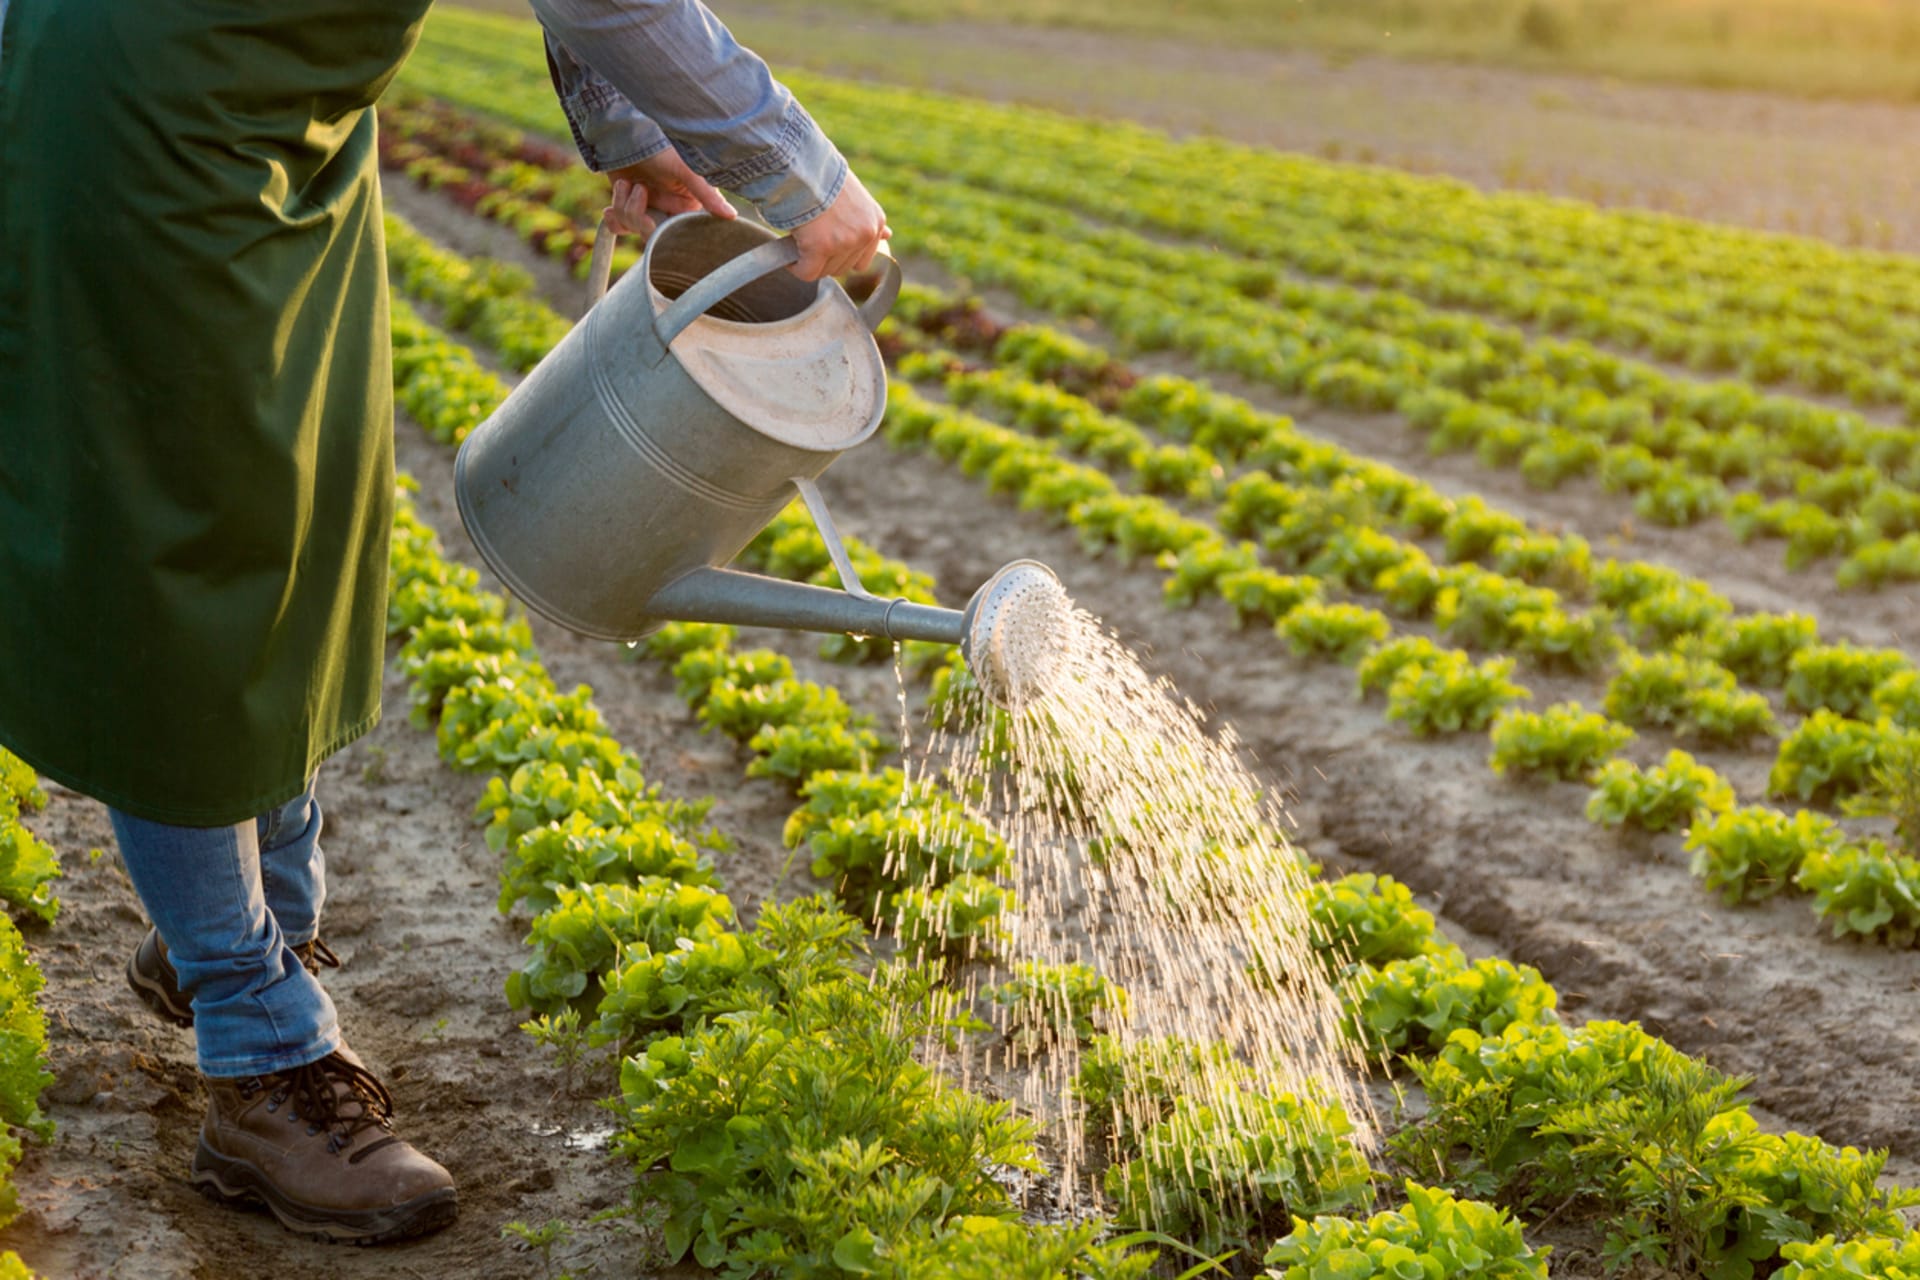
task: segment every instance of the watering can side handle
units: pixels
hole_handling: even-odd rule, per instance
[[[684,294],[659,315],[655,326],[663,347],[667,345],[696,318],[736,290],[800,259],[798,247],[788,235],[730,261]],[[884,275],[858,311],[864,325],[873,332],[891,311],[902,286],[901,268],[884,240],[876,256],[885,258]],[[596,233],[588,273],[589,290],[588,307],[596,305],[609,289],[613,250],[618,233],[612,228],[610,214],[603,216]]]
[[[902,274],[899,264],[886,242],[881,241],[876,259],[884,258],[884,274],[868,297],[858,308],[861,320],[870,331],[876,331],[891,310],[901,290]]]
[[[875,598],[863,585],[854,569],[822,494],[812,480],[802,477],[794,477],[791,481],[804,501],[847,593],[858,598],[869,599]]]
[[[605,296],[609,288],[613,251],[617,236],[611,225],[611,210],[601,220],[595,235],[588,272],[589,292],[587,305],[589,309],[598,304]]]
[[[791,237],[781,237],[765,243],[728,261],[691,286],[655,317],[655,330],[662,347],[667,347],[693,321],[739,289],[800,260],[800,249]]]

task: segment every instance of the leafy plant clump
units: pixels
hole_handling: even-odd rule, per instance
[[[1384,640],[1391,631],[1390,621],[1378,611],[1351,604],[1324,604],[1310,602],[1299,605],[1281,619],[1277,625],[1278,632],[1298,655],[1326,657],[1351,665],[1371,646]]]
[[[1401,722],[1417,735],[1483,730],[1503,708],[1532,696],[1528,690],[1510,679],[1515,666],[1512,658],[1492,658],[1476,665],[1458,653],[1444,655],[1429,664],[1412,663],[1400,669],[1388,689],[1387,717]]]
[[[1769,794],[1808,804],[1829,804],[1869,791],[1888,751],[1907,737],[1891,727],[1850,720],[1824,708],[1811,714],[1783,740],[1769,775]]]
[[[1686,847],[1692,853],[1691,872],[1703,880],[1707,889],[1720,892],[1728,904],[1767,898],[1791,886],[1804,861],[1810,856],[1834,850],[1844,841],[1844,833],[1832,819],[1801,809],[1791,816],[1767,806],[1751,806],[1720,813],[1702,813],[1691,824]]]
[[[1698,811],[1717,813],[1734,807],[1734,789],[1709,767],[1699,764],[1686,751],[1670,750],[1663,764],[1644,770],[1630,761],[1614,759],[1599,771],[1585,809],[1590,821],[1607,825],[1630,825],[1655,833],[1690,822]]]
[[[1129,1005],[1126,990],[1083,963],[1051,964],[1030,961],[1016,964],[1013,979],[990,990],[992,1001],[1004,1011],[1007,1036],[1031,1044],[1092,1040],[1100,1022],[1114,1023],[1126,1020]]]
[[[768,907],[756,931],[776,961],[762,971],[762,995],[740,1012],[649,1043],[622,1064],[619,1149],[640,1173],[640,1201],[661,1207],[668,1256],[745,1274],[887,1274],[887,1259],[902,1249],[926,1248],[947,1225],[971,1217],[1012,1220],[1018,1211],[994,1177],[995,1168],[1039,1169],[1030,1124],[1010,1117],[1007,1107],[953,1088],[915,1059],[914,1045],[960,1031],[925,971],[886,965],[871,982],[852,968],[852,922],[824,932],[790,915],[821,910]]]
[[[1920,859],[1897,854],[1877,839],[1809,853],[1800,870],[1795,883],[1815,894],[1815,913],[1831,923],[1834,937],[1854,936],[1896,947],[1912,947],[1920,940]]]
[[[1483,1035],[1497,1035],[1515,1021],[1534,1022],[1552,1019],[1558,995],[1536,970],[1491,957],[1469,963],[1458,949],[1413,957],[1360,973],[1357,983],[1358,998],[1352,1013],[1357,1031],[1371,1053],[1432,1052],[1443,1046],[1454,1031],[1467,1028]]]
[[[1780,688],[1787,682],[1794,656],[1818,643],[1817,621],[1808,614],[1751,613],[1732,618],[1710,636],[1705,645],[1706,656],[1734,674],[1741,682],[1767,688]]]
[[[1719,744],[1735,744],[1776,730],[1772,709],[1761,694],[1739,690],[1733,673],[1713,662],[1670,653],[1625,656],[1608,687],[1605,704],[1608,716],[1639,728],[1666,728],[1680,735]]]
[[[1546,781],[1589,781],[1604,762],[1635,738],[1633,730],[1600,714],[1588,712],[1578,702],[1555,704],[1538,713],[1511,708],[1497,716],[1490,733],[1493,750],[1488,763],[1496,774],[1516,773]]]
[[[1400,1277],[1449,1277],[1470,1275],[1487,1280],[1548,1280],[1547,1249],[1533,1250],[1526,1245],[1519,1224],[1503,1209],[1406,1182],[1407,1205],[1400,1209],[1377,1214],[1363,1222],[1327,1214],[1309,1221],[1296,1218],[1292,1232],[1274,1244],[1264,1256],[1268,1280],[1317,1280],[1338,1275],[1343,1280],[1396,1280]]]
[[[1245,1092],[1236,1096],[1180,1096],[1164,1117],[1140,1133],[1132,1157],[1107,1169],[1104,1185],[1120,1223],[1166,1233],[1208,1254],[1243,1245],[1280,1215],[1309,1216],[1362,1205],[1369,1194],[1369,1169],[1352,1140],[1352,1123],[1339,1107],[1289,1095],[1270,1097]]]
[[[1793,1243],[1831,1232],[1845,1236],[1901,1230],[1898,1210],[1917,1197],[1877,1185],[1886,1155],[1866,1155],[1801,1136],[1762,1133],[1738,1095],[1743,1081],[1725,1076],[1629,1023],[1594,1022],[1572,1031],[1553,1023],[1516,1023],[1496,1038],[1458,1031],[1435,1060],[1413,1065],[1431,1101],[1429,1116],[1392,1139],[1393,1148],[1423,1180],[1472,1187],[1473,1194],[1518,1207],[1580,1203],[1614,1224],[1603,1251],[1617,1268],[1639,1261],[1682,1274],[1750,1275]]]
[[[1901,650],[1892,649],[1866,649],[1844,644],[1810,646],[1797,652],[1791,660],[1785,690],[1789,706],[1810,713],[1824,709],[1848,718],[1870,718],[1877,714],[1873,696],[1880,683],[1914,666]]]
[[[1322,959],[1336,974],[1355,962],[1375,967],[1425,954],[1442,945],[1437,936],[1433,915],[1415,903],[1411,889],[1391,877],[1369,873],[1353,873],[1334,881],[1315,879],[1308,885],[1306,905],[1311,927],[1310,942]]]

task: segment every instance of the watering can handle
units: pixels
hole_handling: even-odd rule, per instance
[[[656,332],[664,348],[700,315],[737,290],[800,259],[799,248],[789,235],[766,243],[726,263],[687,290],[656,317]],[[858,311],[868,330],[876,330],[896,301],[902,282],[899,265],[884,241],[879,246],[879,256],[885,258],[885,274]],[[614,245],[617,235],[604,216],[596,233],[589,269],[589,307],[598,303],[608,290]]]

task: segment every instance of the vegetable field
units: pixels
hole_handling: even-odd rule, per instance
[[[524,618],[464,542],[451,494],[452,451],[577,319],[604,183],[572,155],[531,24],[443,7],[381,111],[402,491],[395,531],[386,727],[329,766],[322,785],[336,879],[325,933],[349,962],[330,982],[355,1045],[394,1076],[402,1129],[461,1179],[464,1216],[446,1233],[379,1257],[293,1245],[269,1222],[197,1206],[179,1177],[199,1114],[188,1040],[138,1019],[117,969],[142,927],[97,808],[0,771],[0,897],[48,917],[39,841],[63,855],[65,911],[26,934],[47,978],[50,1139],[29,1140],[15,1177],[21,1212],[0,1239],[45,1275],[333,1275],[1280,1276],[1920,1276],[1920,1072],[1920,260],[936,95],[796,74],[788,80],[887,208],[909,284],[880,338],[892,377],[884,432],[822,478],[870,590],[956,605],[1005,560],[1032,555],[1242,742],[1260,779],[1286,798],[1293,847],[1312,864],[1316,959],[1343,976],[1385,1142],[1368,1149],[1339,1116],[1313,1151],[1289,1146],[1298,1116],[1326,1106],[1243,1078],[1231,1122],[1152,1082],[1219,1045],[1120,1042],[1127,996],[1107,975],[1002,955],[1009,848],[964,794],[915,766],[915,746],[960,712],[966,669],[938,647],[673,624],[629,653]],[[1018,1054],[1053,1037],[1082,1045],[1070,1115],[1102,1159],[1067,1187],[1044,1128],[1019,1110]],[[41,1015],[0,920],[0,1119],[44,1132],[29,1097]],[[757,572],[832,584],[825,546],[795,508],[742,556]],[[969,1043],[996,1067],[951,1079],[928,1049]],[[1156,174],[1216,174],[1212,198],[1171,201]],[[1221,1169],[1261,1190],[1222,1198]],[[1123,1082],[1154,1114],[1118,1107]]]

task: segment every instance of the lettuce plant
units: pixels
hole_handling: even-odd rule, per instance
[[[1655,833],[1690,822],[1697,812],[1721,812],[1734,806],[1734,789],[1709,767],[1699,764],[1685,751],[1670,750],[1662,765],[1643,770],[1629,761],[1617,759],[1606,764],[1597,775],[1585,809],[1590,821],[1607,825],[1630,825]]]
[[[1448,1277],[1470,1275],[1486,1280],[1548,1280],[1547,1249],[1535,1251],[1526,1244],[1519,1224],[1503,1209],[1406,1182],[1407,1203],[1400,1209],[1379,1213],[1364,1221],[1329,1215],[1296,1221],[1292,1232],[1273,1244],[1264,1255],[1267,1280],[1316,1280],[1337,1275],[1344,1280],[1397,1280],[1401,1277]]]
[[[1634,739],[1633,730],[1600,714],[1588,712],[1578,702],[1555,704],[1538,713],[1509,707],[1494,720],[1490,735],[1493,749],[1488,763],[1496,774],[1516,773],[1549,781],[1587,781],[1606,760]]]
[[[1719,813],[1701,813],[1692,821],[1686,847],[1692,854],[1691,868],[1709,890],[1719,891],[1728,904],[1767,898],[1790,886],[1806,857],[1838,848],[1845,835],[1833,820],[1803,809],[1790,816],[1769,806],[1750,806]]]

